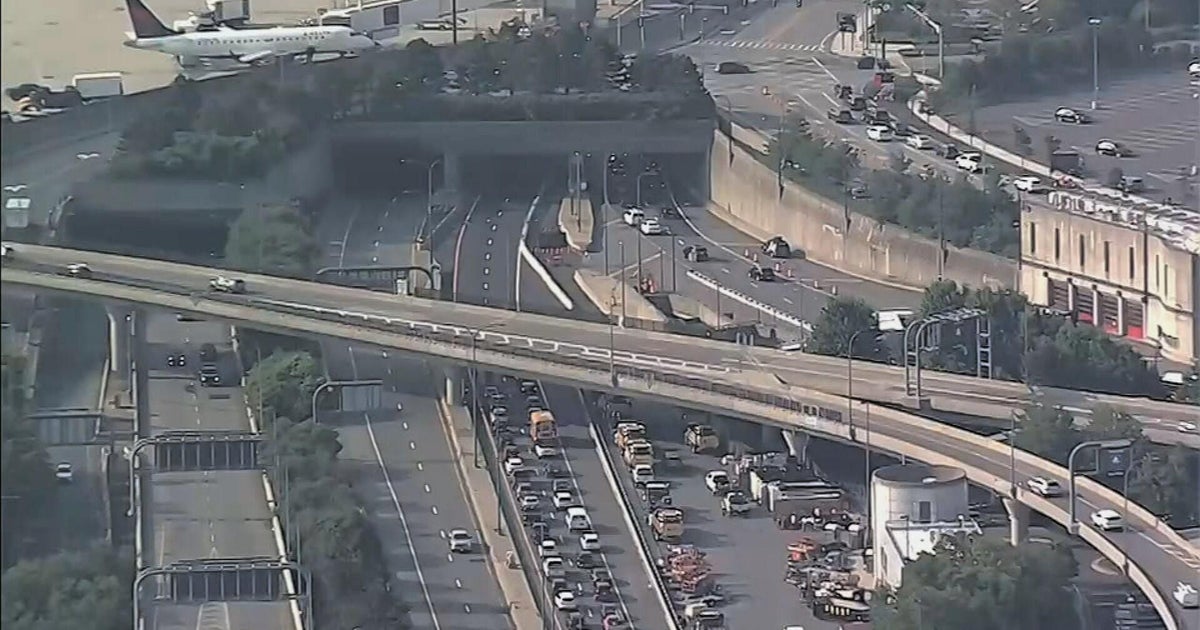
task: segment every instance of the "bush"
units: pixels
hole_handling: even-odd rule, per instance
[[[132,616],[132,587],[135,570],[132,550],[98,546],[85,552],[65,552],[42,559],[23,561],[4,572],[1,589],[3,604],[0,613],[0,625],[7,630],[56,630],[72,628],[87,628],[97,630],[123,630],[129,627]]]
[[[230,226],[225,248],[225,261],[231,266],[240,270],[298,278],[310,278],[320,254],[320,249],[313,232],[312,224],[297,207],[289,206],[263,206],[244,210],[237,220]]]

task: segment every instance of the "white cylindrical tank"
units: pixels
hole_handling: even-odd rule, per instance
[[[871,522],[872,551],[877,563],[882,556],[886,524],[893,521],[907,520],[911,524],[955,521],[968,515],[968,486],[965,472],[959,468],[947,466],[932,466],[918,463],[885,467],[875,470],[872,475]]]

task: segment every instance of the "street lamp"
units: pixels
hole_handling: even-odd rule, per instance
[[[426,224],[430,230],[433,227],[428,224],[432,221],[432,207],[433,185],[433,173],[436,166],[442,162],[442,158],[437,158],[429,164],[427,175],[427,211]]]
[[[603,227],[602,236],[602,240],[604,271],[606,276],[610,273],[609,267],[608,226],[608,209],[610,205],[608,190],[608,177],[612,162],[613,154],[606,154],[602,171],[602,199],[601,218]]]
[[[1094,17],[1088,19],[1088,23],[1091,27],[1092,32],[1093,54],[1093,96],[1091,102],[1091,109],[1095,111],[1098,107],[1099,84],[1098,77],[1098,33],[1102,20]]]
[[[851,334],[847,343],[847,393],[848,423],[852,441],[853,441],[854,426],[853,369],[853,355],[854,343],[859,335],[866,332],[874,332],[873,328],[859,329]],[[869,514],[870,492],[871,494],[870,461],[869,423],[866,429],[866,446],[865,483],[865,494],[868,506],[867,510]]]
[[[729,132],[727,136],[728,156],[729,163],[732,164],[734,156],[733,147],[733,131],[734,127],[733,112],[733,107],[731,99],[726,95],[715,95],[714,98],[720,99],[724,99],[726,104],[727,118],[729,128]]]
[[[945,66],[944,62],[945,58],[945,46],[942,26],[912,4],[906,4],[905,6],[924,22],[934,30],[938,38],[938,57],[939,79],[945,79],[944,74]]]
[[[642,209],[642,181],[645,176],[656,174],[652,172],[646,171],[638,175],[636,179],[636,204],[638,209]]]
[[[1069,518],[1068,525],[1069,533],[1074,534],[1078,533],[1078,523],[1076,517],[1076,502],[1077,496],[1075,466],[1075,458],[1082,449],[1092,447],[1102,450],[1116,450],[1129,448],[1133,441],[1129,439],[1117,439],[1115,440],[1106,440],[1086,441],[1079,444],[1072,449],[1068,458],[1069,506]]]

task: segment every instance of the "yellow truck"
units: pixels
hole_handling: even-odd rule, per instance
[[[535,442],[556,440],[558,436],[556,420],[550,411],[544,410],[530,412],[529,435]]]

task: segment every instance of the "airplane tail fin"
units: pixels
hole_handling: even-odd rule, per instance
[[[164,25],[145,5],[142,0],[126,0],[128,12],[137,38],[155,38],[178,34]]]

